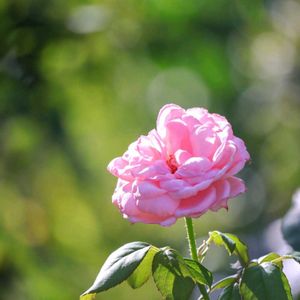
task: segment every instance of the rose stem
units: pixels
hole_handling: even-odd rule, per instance
[[[185,220],[186,229],[187,233],[187,237],[189,242],[189,248],[192,259],[198,262],[198,258],[196,245],[195,236],[193,225],[192,218],[186,217]],[[205,286],[201,284],[198,284],[198,286],[204,299],[207,300],[209,300],[209,297],[206,290]]]

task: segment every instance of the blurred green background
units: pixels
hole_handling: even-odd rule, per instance
[[[0,5],[0,205],[0,299],[28,299],[32,300],[75,299],[91,284],[108,254],[126,242],[141,240],[160,246],[169,245],[187,254],[183,219],[168,229],[156,225],[132,224],[122,218],[110,201],[116,181],[105,169],[109,161],[123,153],[131,142],[154,127],[157,112],[162,105],[172,102],[186,107],[201,106],[226,116],[233,125],[236,134],[244,139],[253,160],[241,174],[248,186],[247,194],[231,201],[229,212],[209,213],[194,222],[198,237],[204,236],[209,229],[236,232],[249,243],[253,257],[278,248],[282,243],[276,220],[284,215],[290,204],[292,195],[300,184],[300,64],[300,3],[290,0],[275,1],[181,0],[110,0],[103,1],[61,0],[1,0]],[[98,296],[97,299],[161,299],[152,282],[148,282],[143,288],[133,291],[125,284]],[[224,273],[222,253],[212,263],[211,268]]]

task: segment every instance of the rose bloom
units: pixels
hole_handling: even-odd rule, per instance
[[[245,192],[245,186],[243,181],[235,176],[244,166],[246,162],[250,158],[243,141],[234,135],[231,126],[224,116],[209,113],[205,108],[193,108],[185,110],[176,104],[167,104],[160,110],[157,120],[157,128],[150,131],[147,136],[142,136],[132,143],[122,157],[117,157],[109,163],[108,169],[114,176],[118,177],[118,182],[112,198],[113,204],[117,206],[125,218],[134,223],[138,222],[156,224],[168,226],[176,222],[177,218],[184,217],[198,217],[209,210],[215,211],[221,208],[227,208],[228,199]]]

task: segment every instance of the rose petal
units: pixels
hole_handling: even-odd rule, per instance
[[[227,178],[228,183],[229,181],[230,187],[230,191],[231,189],[230,196],[232,198],[238,196],[240,194],[245,192],[246,190],[246,188],[243,180],[239,178],[235,177],[232,176],[232,177]]]
[[[123,160],[122,157],[118,157],[114,159],[109,163],[109,164],[107,168],[110,173],[117,177],[122,173],[122,171],[127,165],[126,161]]]
[[[227,179],[224,180],[220,180],[214,183],[214,187],[216,188],[216,199],[215,203],[209,208],[213,211],[216,211],[220,209],[221,208],[227,208],[227,201],[230,196],[231,189],[230,184]]]
[[[211,128],[203,125],[204,126],[199,126],[192,132],[190,136],[193,156],[205,157],[211,159],[215,151],[216,151],[220,144],[219,138],[218,137]]]
[[[148,198],[137,197],[137,206],[142,212],[156,215],[160,217],[164,217],[173,215],[175,211],[178,206],[179,201],[176,201],[167,195],[161,195],[163,196],[159,196],[151,198],[146,197]]]
[[[207,181],[202,181],[192,186],[188,186],[179,190],[178,190],[175,192],[170,192],[171,197],[175,199],[184,199],[197,195],[197,193],[206,189],[210,186],[213,181],[211,180],[205,180]]]
[[[170,226],[175,223],[177,219],[173,216],[168,217],[164,218],[160,218],[154,215],[146,214],[141,213],[140,215],[131,217],[129,216],[126,218],[132,223],[136,223],[140,222],[146,224],[158,224],[162,226]]]
[[[234,157],[233,161],[232,166],[227,172],[228,175],[234,175],[239,172],[243,168],[245,164],[250,158],[250,156],[246,149],[244,142],[240,139],[235,137],[233,140],[237,147],[237,150]]]
[[[220,209],[221,208],[228,208],[227,201],[228,203],[229,198],[233,198],[244,192],[245,192],[245,187],[244,183],[241,179],[234,177],[230,177],[225,180],[218,181],[213,185],[216,187],[217,193],[217,199],[213,206],[210,208],[212,211],[216,211]]]
[[[173,154],[179,149],[186,151],[191,151],[191,147],[189,138],[189,134],[187,126],[183,121],[176,119],[171,121],[170,121],[165,125],[166,131],[165,141],[168,154]]]
[[[193,177],[198,176],[202,174],[211,168],[212,164],[211,161],[206,158],[200,157],[192,157],[186,161],[183,165],[179,167],[176,173],[178,176],[187,177]]]
[[[157,176],[162,175],[169,174],[170,170],[165,161],[159,160],[154,162],[152,163],[154,164],[146,165],[141,164],[138,168],[134,168],[131,170],[132,174],[135,178],[142,179],[155,179]]]
[[[166,192],[165,190],[158,187],[154,182],[146,181],[142,181],[137,184],[136,195],[138,195],[139,198],[143,197],[144,198],[152,198],[164,195]]]
[[[164,180],[160,181],[160,187],[168,192],[176,192],[184,188],[189,186],[186,181],[181,179],[177,179],[173,177],[174,178],[172,178],[168,180]]]
[[[157,131],[161,138],[165,138],[166,136],[166,123],[173,119],[178,118],[184,113],[184,111],[180,106],[173,104],[168,104],[164,106],[163,106],[160,111],[158,115],[157,122]]]
[[[181,165],[185,163],[185,161],[192,157],[190,153],[187,151],[180,149],[178,150],[174,153],[174,155],[175,159],[178,165]]]
[[[207,116],[208,112],[206,109],[202,108],[189,108],[191,109],[187,109],[186,114],[189,116],[191,116],[195,119],[201,124],[203,124],[203,118],[205,118]]]
[[[182,200],[179,207],[178,208],[175,213],[177,217],[188,216],[194,214],[201,214],[208,210],[211,205],[215,202],[216,198],[216,191],[214,187],[212,187],[200,192],[196,195],[192,197]]]
[[[227,168],[229,168],[232,164],[234,156],[237,150],[237,148],[235,144],[231,142],[227,142],[229,143],[223,143],[217,150],[213,158],[214,166],[220,169],[227,165]]]

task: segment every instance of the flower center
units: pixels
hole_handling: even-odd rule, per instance
[[[173,174],[177,171],[177,167],[176,162],[174,155],[170,154],[172,155],[169,155],[169,157],[166,162],[170,169],[172,174]]]

